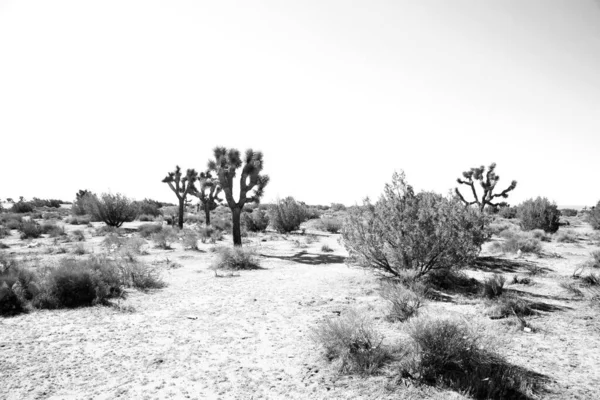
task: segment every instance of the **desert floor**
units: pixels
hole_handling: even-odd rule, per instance
[[[454,399],[467,398],[460,394],[440,389],[393,382],[389,374],[367,377],[340,375],[324,360],[319,345],[311,340],[311,329],[325,318],[337,316],[349,307],[369,312],[388,343],[402,335],[400,325],[388,322],[384,317],[387,305],[378,294],[378,279],[368,271],[343,264],[347,254],[338,241],[339,235],[308,230],[304,235],[281,235],[269,232],[247,238],[244,246],[254,248],[259,256],[263,269],[230,274],[209,269],[215,254],[210,251],[214,244],[201,244],[201,251],[184,250],[179,243],[171,250],[157,250],[148,242],[148,254],[138,258],[161,267],[167,288],[144,293],[129,289],[126,300],[115,301],[114,305],[66,310],[35,311],[8,318],[0,318],[0,399],[25,399],[388,399],[421,398]],[[492,255],[485,245],[481,262],[466,273],[479,279],[494,272],[505,274],[509,282],[513,275],[529,276],[532,270],[543,271],[533,276],[534,285],[508,285],[509,289],[538,305],[539,315],[526,318],[533,330],[526,333],[514,319],[492,320],[485,316],[485,305],[482,298],[451,294],[443,301],[430,301],[421,314],[452,314],[484,324],[503,340],[502,354],[512,362],[548,377],[547,391],[539,397],[551,399],[600,399],[600,307],[587,299],[575,297],[559,285],[569,280],[576,266],[585,260],[598,245],[590,226],[573,218],[571,228],[579,235],[576,243],[544,243],[544,255]],[[50,238],[21,241],[14,230],[12,236],[2,241],[10,246],[6,251],[35,264],[47,263],[64,255],[50,255],[44,250],[53,244]],[[101,237],[92,237],[93,228],[65,225],[67,230],[85,229],[87,252],[102,252]],[[132,233],[140,223],[135,221],[124,226]],[[328,254],[320,250],[323,243],[335,250]],[[230,245],[231,238],[227,235],[220,245]]]

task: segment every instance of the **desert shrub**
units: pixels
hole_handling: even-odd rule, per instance
[[[509,219],[513,219],[517,217],[517,208],[515,207],[508,206],[506,207],[500,207],[498,210],[498,215],[504,218]]]
[[[232,226],[233,226],[231,217],[226,214],[224,215],[216,215],[214,219],[213,217],[211,220],[211,226],[216,229],[222,232],[232,232]]]
[[[51,269],[47,275],[43,302],[38,302],[38,306],[45,308],[72,308],[91,305],[105,302],[111,298],[122,295],[120,272],[116,265],[105,258],[92,257],[86,260],[63,259],[57,267]]]
[[[515,227],[512,223],[505,221],[495,221],[487,225],[487,230],[490,235],[500,235],[503,231],[512,229]]]
[[[0,280],[0,316],[5,316],[14,315],[19,313],[23,311],[23,304],[22,300],[18,297],[11,287],[9,287],[7,283]]]
[[[552,203],[546,198],[539,197],[535,199],[530,199],[520,204],[518,207],[517,215],[521,222],[521,227],[525,230],[541,229],[549,233],[555,233],[559,228],[559,224],[560,214],[555,203]]]
[[[578,211],[574,209],[570,209],[566,208],[568,209],[560,209],[559,211],[562,216],[569,217],[574,217],[578,215]]]
[[[502,243],[495,242],[492,250],[498,250],[509,253],[517,253],[519,250],[523,253],[534,253],[539,254],[542,250],[542,245],[540,239],[535,239],[531,233],[524,233],[511,230],[502,231],[501,235],[504,239]]]
[[[162,224],[143,224],[138,227],[138,232],[142,238],[149,238],[154,234],[162,231],[164,229],[163,228]]]
[[[384,299],[390,303],[390,308],[386,318],[391,321],[405,321],[418,314],[419,309],[424,305],[424,300],[422,296],[414,292],[404,285],[400,283],[390,282],[383,282],[380,289],[380,294]]]
[[[415,194],[412,187],[407,184],[403,175],[394,173],[392,184],[386,185],[384,193],[376,204],[372,204],[366,199],[363,206],[350,209],[342,231],[343,243],[349,253],[347,262],[367,268],[371,268],[385,275],[399,276],[401,271],[412,270],[420,277],[434,270],[465,266],[476,258],[487,235],[485,231],[485,217],[478,211],[464,206],[460,201],[454,198],[446,198],[438,194],[427,192]]]
[[[556,241],[560,243],[575,243],[579,241],[575,232],[571,230],[562,230],[556,234]]]
[[[344,211],[346,210],[346,206],[344,204],[338,203],[331,203],[330,210],[335,212],[338,211]]]
[[[145,200],[135,202],[135,205],[137,208],[141,218],[142,215],[154,217],[157,217],[161,215],[160,209],[163,204],[159,202],[151,199],[143,199]]]
[[[60,208],[62,203],[64,203],[60,200],[56,199],[42,199],[34,197],[30,202],[34,207],[43,207],[56,208]]]
[[[340,372],[347,373],[372,374],[384,365],[391,357],[390,351],[382,345],[382,338],[375,330],[366,316],[354,310],[349,310],[337,318],[327,318],[312,331],[312,339],[324,348],[326,358],[330,361],[336,361]]]
[[[334,251],[331,247],[326,244],[323,244],[321,248],[321,251],[324,252],[332,252]]]
[[[527,277],[519,277],[518,275],[514,275],[511,282],[513,284],[518,284],[529,285],[533,284],[533,280],[531,278]]]
[[[470,326],[466,322],[449,319],[425,319],[421,318],[412,321],[409,331],[410,336],[416,344],[416,360],[413,373],[422,382],[434,385],[441,384],[480,399],[526,399],[539,385],[535,378],[522,369],[510,364],[497,353],[495,341],[488,335]]]
[[[203,227],[199,229],[199,233],[200,239],[202,243],[207,243],[205,242],[209,241],[214,244],[217,240],[222,240],[223,236],[222,231],[219,230],[215,228],[212,225],[210,226]]]
[[[154,267],[132,260],[120,263],[119,267],[121,271],[124,286],[133,287],[139,290],[159,289],[165,287],[166,283],[164,282],[158,269]]]
[[[504,286],[506,280],[504,276],[499,274],[495,274],[484,279],[482,286],[482,295],[487,298],[492,299],[502,295]]]
[[[269,216],[267,212],[256,207],[250,214],[246,213],[242,213],[242,222],[244,226],[248,231],[255,232],[264,232],[267,228],[269,224]]]
[[[77,243],[72,249],[72,254],[79,255],[83,255],[87,253],[87,251],[85,247],[82,243]]]
[[[530,232],[533,238],[540,240],[540,241],[549,242],[551,241],[551,237],[544,231],[541,229],[535,229]]]
[[[584,297],[584,293],[580,288],[578,283],[574,282],[561,282],[560,285],[565,290],[572,295],[579,298]]]
[[[31,220],[24,220],[21,224],[19,229],[21,233],[20,237],[21,239],[38,238],[42,235],[42,230],[41,226],[37,223]]]
[[[85,204],[87,210],[92,217],[98,220],[105,222],[108,226],[119,227],[125,222],[130,222],[134,220],[138,214],[138,210],[135,203],[126,197],[120,194],[109,194],[105,193],[99,197],[95,196],[91,196]]]
[[[14,315],[24,310],[25,303],[33,298],[38,292],[37,276],[30,270],[21,267],[15,259],[0,252],[0,315]]]
[[[600,228],[600,202],[599,200],[595,207],[592,207],[590,211],[588,212],[587,216],[587,220],[591,225],[594,229],[599,230]]]
[[[18,202],[13,204],[11,208],[11,212],[16,213],[29,213],[34,211],[34,206],[30,202],[26,202],[22,200]]]
[[[182,236],[183,240],[183,244],[185,248],[193,250],[199,250],[198,246],[198,242],[200,238],[200,235],[195,231],[187,229],[185,229]]]
[[[68,217],[65,219],[65,223],[72,225],[86,225],[90,223],[91,221],[91,216],[87,215],[79,215],[77,216],[72,216]]]
[[[135,255],[139,255],[148,254],[144,249],[143,251],[143,246],[148,243],[143,239],[138,237],[131,237],[126,239],[125,239],[121,246],[121,253],[126,256],[130,259],[133,259]]]
[[[226,270],[247,270],[260,269],[260,263],[254,252],[250,249],[235,246],[234,248],[225,247],[221,247],[216,250],[216,259],[210,269],[219,270],[217,269]]]
[[[114,227],[112,226],[104,225],[98,227],[94,229],[94,231],[93,235],[98,237],[99,236],[104,236],[110,234],[116,234],[120,236],[124,233],[123,229]]]
[[[83,231],[78,229],[71,232],[71,236],[74,241],[82,242],[86,240],[85,235]]]
[[[94,195],[93,193],[87,190],[79,190],[76,194],[76,198],[71,207],[71,214],[74,216],[81,216],[86,214],[89,207],[87,203]]]
[[[147,214],[142,214],[138,216],[138,220],[142,222],[151,222],[155,221],[155,217],[152,216]]]
[[[334,218],[323,218],[320,220],[322,228],[326,231],[332,233],[337,233],[342,229],[343,223],[340,219]]]
[[[57,212],[44,212],[42,215],[42,219],[47,220],[61,219],[61,214]]]
[[[533,315],[535,314],[535,310],[531,307],[530,303],[517,296],[510,294],[505,294],[498,297],[495,300],[488,303],[488,308],[486,313],[490,318],[497,319],[506,318],[515,315],[519,317]]]
[[[187,224],[196,224],[200,223],[204,221],[203,217],[200,216],[196,214],[186,213],[184,216],[184,222]]]
[[[10,236],[11,232],[9,231],[11,230],[6,227],[0,225],[0,238],[4,238],[8,236]]]
[[[306,206],[294,200],[293,197],[288,197],[282,200],[280,198],[269,210],[269,217],[273,229],[280,233],[288,233],[299,229],[302,222],[307,221],[307,213],[308,211]]]
[[[159,231],[154,233],[151,235],[152,241],[154,241],[157,248],[166,249],[171,249],[171,244],[178,239],[176,232],[173,228],[169,227],[165,227]]]

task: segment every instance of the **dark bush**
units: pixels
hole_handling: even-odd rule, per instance
[[[546,198],[539,197],[535,199],[530,199],[522,203],[518,207],[517,215],[521,222],[521,227],[525,230],[541,229],[549,233],[554,233],[559,229],[560,223],[560,213],[557,208],[556,204],[552,203]]]
[[[500,207],[498,210],[498,215],[504,218],[509,219],[513,219],[517,217],[517,208],[515,207],[508,206],[504,207]]]
[[[134,221],[138,213],[136,205],[128,198],[120,194],[109,194],[105,193],[98,197],[94,196],[89,198],[89,202],[86,202],[87,210],[92,217],[101,221],[105,222],[108,226],[119,227],[125,222],[129,222]]]
[[[413,373],[423,382],[434,385],[441,384],[472,396],[477,399],[529,399],[532,393],[539,389],[541,379],[532,373],[509,363],[496,352],[494,341],[482,333],[468,326],[465,322],[447,319],[422,319],[414,322],[409,333],[416,344],[416,361]]]
[[[600,200],[596,205],[595,207],[592,207],[588,214],[587,218],[588,222],[592,225],[593,229],[599,230],[600,228]]]
[[[24,220],[21,224],[19,229],[21,233],[20,237],[21,239],[38,238],[42,235],[42,230],[41,226],[37,223],[33,221],[29,220]]]
[[[269,217],[268,213],[263,210],[256,208],[250,214],[246,213],[242,213],[242,222],[247,230],[253,232],[264,232],[267,228],[269,224]]]
[[[33,212],[34,210],[34,206],[30,202],[26,202],[22,200],[14,204],[11,208],[12,213],[26,213]]]
[[[292,197],[288,197],[282,200],[278,200],[269,210],[269,216],[273,229],[281,233],[288,233],[299,229],[302,222],[306,221],[308,217],[308,208],[301,203],[297,202]]]
[[[17,314],[23,311],[23,303],[8,284],[0,279],[0,316],[8,316]]]
[[[446,269],[468,265],[479,253],[482,245],[487,236],[485,229],[485,218],[479,211],[466,207],[456,198],[446,198],[438,194],[429,192],[414,193],[413,188],[406,183],[404,175],[394,174],[392,183],[385,186],[385,192],[377,203],[373,205],[366,199],[363,207],[356,207],[349,209],[342,233],[344,245],[349,253],[348,263],[372,269],[385,275],[400,276],[403,271],[414,271],[418,278],[433,270]]]
[[[492,299],[502,295],[504,286],[506,280],[504,276],[499,274],[494,274],[493,276],[485,278],[482,287],[482,292],[483,296]]]

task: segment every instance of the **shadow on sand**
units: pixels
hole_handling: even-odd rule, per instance
[[[335,264],[344,263],[345,257],[340,256],[336,255],[326,254],[319,254],[309,253],[306,251],[302,251],[290,256],[279,256],[260,254],[261,257],[279,259],[293,262],[303,264],[312,265],[331,264]]]

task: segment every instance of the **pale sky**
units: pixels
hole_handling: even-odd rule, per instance
[[[562,205],[594,205],[600,197],[600,2],[593,0],[350,1],[346,0],[257,1],[45,0],[0,0],[0,198],[24,196],[72,200],[79,189],[118,192],[137,199],[146,197],[173,202],[177,199],[161,179],[177,165],[203,171],[215,145],[264,151],[265,171],[271,178],[264,202],[290,195],[309,204],[356,203],[366,196],[377,198],[395,170],[405,170],[409,183],[417,188],[447,193],[463,170],[496,161],[503,189],[514,178],[519,184],[508,200],[512,205],[540,194]]]

